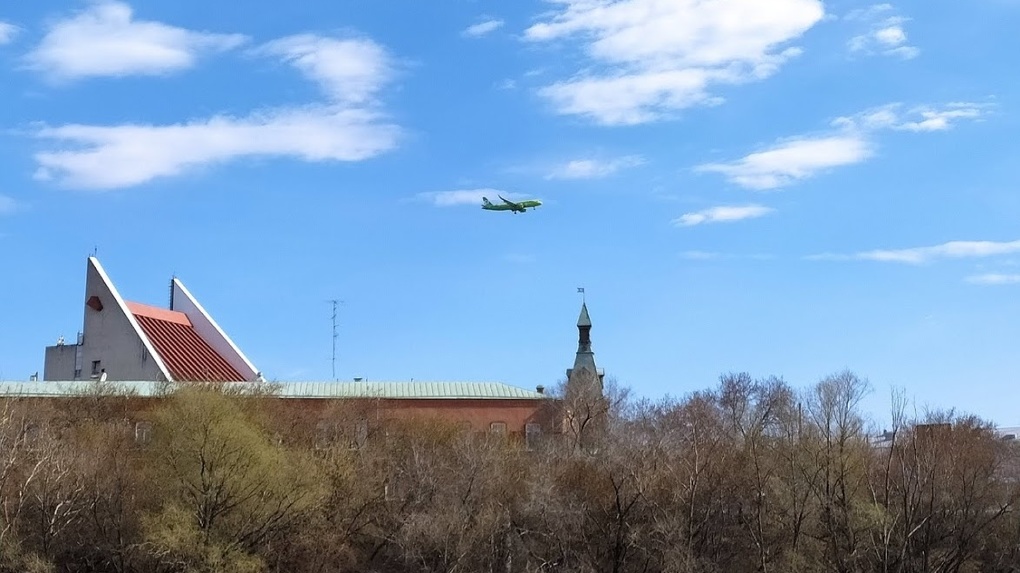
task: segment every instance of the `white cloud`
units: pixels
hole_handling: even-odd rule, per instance
[[[516,193],[503,191],[491,188],[482,188],[478,189],[457,190],[437,192],[424,192],[417,195],[419,199],[425,200],[430,202],[437,206],[443,207],[469,205],[481,205],[483,198],[487,198],[491,201],[498,201],[498,196],[501,195],[510,200],[522,199],[523,195]]]
[[[779,188],[801,181],[833,168],[862,162],[874,156],[874,137],[881,130],[900,130],[916,132],[946,130],[959,120],[977,120],[987,114],[987,105],[957,101],[940,107],[924,106],[902,111],[902,104],[894,103],[866,110],[855,115],[839,117],[831,122],[834,131],[826,135],[799,136],[779,141],[770,147],[730,162],[704,164],[696,167],[696,171],[721,173],[730,181],[747,189],[762,190]]]
[[[886,3],[884,4],[877,4],[864,8],[856,9],[849,12],[844,16],[844,20],[872,20],[880,15],[894,11],[893,5]]]
[[[890,4],[880,4],[867,9],[854,11],[847,15],[847,20],[860,20],[868,23],[868,29],[864,32],[851,38],[848,43],[849,50],[853,53],[862,53],[870,55],[880,54],[900,57],[904,59],[911,59],[920,55],[920,50],[916,47],[908,44],[908,38],[903,26],[907,19],[895,16],[885,16],[894,10]]]
[[[913,131],[939,131],[949,129],[953,120],[966,119],[977,119],[985,115],[986,106],[969,103],[950,103],[944,109],[924,108],[917,108],[912,112],[922,117],[917,121],[907,121],[897,126],[897,128]]]
[[[1016,284],[1020,283],[1020,274],[1011,274],[990,273],[986,274],[976,275],[965,278],[968,283],[986,285],[995,285]]]
[[[12,24],[6,22],[0,21],[0,45],[3,45],[12,42],[18,31],[18,28]]]
[[[858,163],[870,157],[873,152],[868,141],[857,135],[847,134],[828,137],[792,139],[780,143],[768,149],[750,154],[734,162],[708,164],[697,167],[698,171],[722,173],[728,180],[746,188],[761,190],[778,188],[813,176],[830,168]]]
[[[644,160],[639,156],[627,156],[609,160],[589,159],[583,159],[573,160],[556,167],[547,175],[545,179],[593,179],[606,177],[626,168],[634,167],[643,164]]]
[[[383,47],[368,39],[339,39],[308,34],[300,34],[273,41],[259,48],[254,52],[278,56],[298,69],[310,79],[320,84],[331,100],[351,104],[363,104],[375,97],[377,92],[394,76],[389,56]]]
[[[14,199],[4,195],[0,195],[0,215],[10,214],[17,210],[19,205]]]
[[[544,87],[539,93],[550,100],[560,113],[581,115],[607,125],[648,123],[694,105],[720,102],[708,92],[712,84],[730,84],[763,79],[775,73],[783,63],[801,53],[798,48],[782,47],[822,20],[825,11],[819,0],[774,0],[763,2],[723,0],[551,0],[562,9],[527,29],[524,36],[531,41],[551,41],[574,37],[583,38],[585,52],[596,65],[568,79]]]
[[[377,108],[376,93],[391,76],[387,57],[377,45],[367,41],[336,40],[309,36],[295,36],[267,44],[260,52],[280,56],[326,88],[331,100],[325,103],[277,108],[238,117],[223,115],[170,125],[151,125],[139,124],[99,126],[73,124],[39,129],[36,137],[57,143],[59,148],[36,153],[39,180],[59,179],[71,186],[100,189],[127,187],[144,183],[156,178],[178,175],[189,169],[239,158],[261,156],[291,157],[309,161],[360,161],[395,148],[401,132],[397,126],[387,123]],[[331,58],[341,58],[342,62],[331,62]]]
[[[487,19],[487,20],[480,22],[469,27],[463,31],[463,35],[471,37],[480,37],[488,34],[498,29],[504,25],[504,21],[497,19]]]
[[[745,205],[743,206],[718,206],[695,212],[687,213],[674,220],[673,224],[679,226],[691,226],[706,223],[733,222],[748,219],[761,217],[773,213],[774,209],[758,205]]]
[[[746,219],[753,219],[767,215],[776,210],[762,205],[742,205],[740,206],[725,206],[713,207],[692,213],[685,213],[673,220],[673,224],[679,226],[690,226],[705,223],[715,223],[739,221]]]
[[[36,153],[36,159],[40,167],[36,177],[43,180],[58,178],[73,186],[85,188],[106,189],[134,186],[157,178],[178,175],[190,168],[244,157],[261,156],[288,156],[310,161],[356,161],[366,159],[395,147],[399,131],[396,126],[378,123],[377,116],[368,111],[321,106],[312,106],[305,108],[284,109],[240,118],[221,116],[174,125],[127,125],[109,126],[69,125],[39,130],[37,137],[64,143],[65,149]]]
[[[1009,242],[979,241],[953,241],[934,246],[899,249],[887,249],[867,251],[849,255],[824,254],[808,257],[817,260],[866,260],[882,262],[892,262],[918,265],[928,263],[937,259],[981,258],[1009,254],[1020,253],[1020,240]]]
[[[232,49],[247,41],[244,35],[197,32],[153,21],[134,20],[131,6],[121,2],[109,0],[95,3],[85,10],[70,18],[56,22],[51,26],[39,46],[27,56],[28,65],[60,80],[73,79],[91,76],[160,75],[191,68],[201,53],[223,51]]]
[[[904,130],[918,132],[947,130],[960,120],[979,120],[989,113],[989,105],[970,102],[953,102],[940,106],[920,106],[901,112],[903,106],[899,103],[889,104],[868,110],[852,116],[839,117],[832,122],[833,126],[859,132],[867,132],[882,129]]]

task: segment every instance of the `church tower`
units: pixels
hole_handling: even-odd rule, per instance
[[[604,396],[603,385],[604,371],[596,366],[590,335],[592,325],[586,304],[583,303],[577,324],[578,332],[578,347],[573,367],[565,371],[567,376],[564,395],[563,412],[564,433],[569,436],[575,449],[589,451],[597,450],[599,442],[606,427],[608,411],[608,403]]]
[[[590,333],[592,326],[586,303],[582,303],[581,311],[577,322],[578,334],[578,349],[576,354],[573,368],[566,369],[567,383],[568,387],[575,386],[589,386],[597,381],[596,388],[585,388],[585,390],[596,390],[601,396],[604,375],[604,371],[596,366],[591,340]]]

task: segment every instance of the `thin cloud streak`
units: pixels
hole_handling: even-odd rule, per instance
[[[1020,240],[1008,242],[982,241],[952,241],[933,246],[901,249],[884,249],[861,252],[847,255],[835,254],[827,254],[813,255],[807,258],[814,260],[834,260],[838,261],[853,260],[860,260],[918,265],[926,264],[939,259],[954,259],[981,258],[1020,253]]]
[[[687,213],[674,220],[673,224],[677,226],[691,226],[709,223],[734,222],[749,219],[762,217],[775,211],[774,209],[758,205],[746,205],[742,206],[719,206],[710,208],[697,212]]]
[[[41,180],[58,180],[67,186],[90,189],[111,189],[135,186],[159,178],[179,175],[192,168],[247,157],[291,157],[311,162],[364,160],[396,147],[400,132],[397,126],[379,122],[379,116],[362,110],[312,106],[302,109],[285,109],[238,118],[222,116],[175,125],[123,125],[108,127],[75,124],[38,130],[36,137],[61,143],[65,149],[37,153],[35,157],[39,165],[35,178]]]
[[[904,111],[902,103],[893,103],[866,110],[853,115],[838,117],[831,122],[831,132],[825,135],[799,136],[780,141],[771,146],[733,161],[704,164],[694,167],[695,172],[721,173],[729,182],[751,190],[770,190],[788,186],[836,168],[860,163],[874,157],[877,134],[883,130],[895,130],[917,132],[947,131],[960,120],[981,120],[988,112],[988,105],[966,102],[954,102],[941,106],[920,106]]]
[[[972,284],[985,285],[997,285],[1020,284],[1020,274],[986,273],[988,274],[975,275],[967,277],[965,281]]]
[[[497,19],[489,19],[470,26],[463,31],[463,35],[470,37],[482,37],[500,28],[504,25],[504,21]]]
[[[783,142],[771,148],[750,154],[734,162],[706,164],[696,167],[695,171],[720,173],[728,180],[742,187],[755,190],[767,190],[782,187],[814,176],[831,168],[859,163],[873,156],[873,151],[868,141],[856,135],[844,135],[831,137],[794,139]]]
[[[499,194],[510,200],[520,199],[524,196],[518,193],[504,191],[492,188],[471,189],[418,193],[417,198],[427,201],[438,207],[447,207],[469,205],[482,205],[483,196],[491,201],[498,201]]]
[[[597,179],[607,177],[625,169],[644,164],[644,159],[639,156],[626,156],[609,160],[589,159],[572,160],[553,169],[545,178],[551,180]]]

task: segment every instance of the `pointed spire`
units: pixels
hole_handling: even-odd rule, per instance
[[[577,324],[578,327],[590,327],[592,326],[588,311],[586,307],[586,303],[582,303],[582,307]]]

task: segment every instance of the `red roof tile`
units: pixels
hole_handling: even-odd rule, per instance
[[[131,302],[127,302],[128,307],[176,381],[217,382],[243,381],[241,374],[207,343],[193,328],[190,319],[183,313]]]
[[[130,312],[136,316],[145,316],[149,318],[171,322],[188,326],[192,326],[192,323],[185,313],[129,301],[125,301]]]

